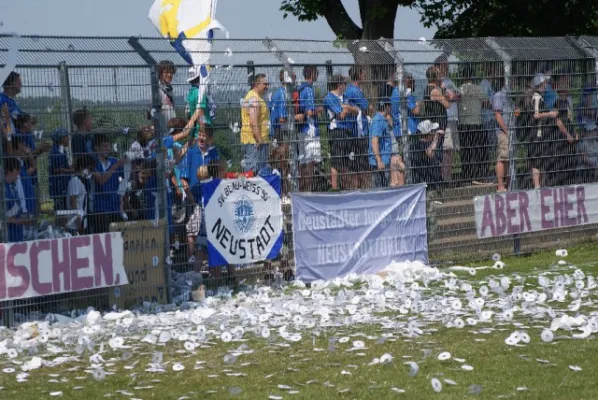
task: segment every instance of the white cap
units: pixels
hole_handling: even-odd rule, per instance
[[[540,85],[545,82],[550,78],[541,73],[538,73],[534,78],[532,82],[532,85],[534,88]]]
[[[439,124],[437,123],[433,123],[429,120],[425,120],[421,122],[420,122],[417,127],[418,131],[423,134],[427,134],[438,129],[439,128]]]
[[[196,79],[201,76],[201,70],[199,66],[194,66],[190,68],[189,67],[187,83],[188,82],[190,82]]]

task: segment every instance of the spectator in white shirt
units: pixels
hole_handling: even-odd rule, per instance
[[[75,165],[75,174],[71,176],[67,190],[67,208],[75,212],[68,218],[67,228],[72,231],[84,234],[87,228],[87,222],[86,218],[87,214],[88,195],[84,181],[90,178],[96,163],[94,159],[89,155],[85,155],[77,158]]]

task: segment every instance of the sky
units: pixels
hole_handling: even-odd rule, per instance
[[[146,16],[154,0],[0,0],[0,33],[15,32],[19,34],[97,36],[157,36],[157,32]],[[282,13],[279,9],[281,0],[219,0],[217,7],[217,19],[229,30],[231,38],[259,38],[263,37],[316,40],[333,40],[335,37],[324,19],[313,22],[300,22],[290,15],[285,21]],[[400,7],[395,26],[395,38],[402,39],[432,38],[435,30],[426,28],[419,22],[420,18],[416,11]],[[358,0],[342,0],[348,12],[360,26]],[[251,31],[248,27],[248,15],[253,22]],[[256,4],[260,4],[259,10]]]

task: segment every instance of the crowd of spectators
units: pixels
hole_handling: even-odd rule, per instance
[[[510,83],[493,70],[466,63],[451,74],[447,59],[442,57],[426,70],[426,83],[418,87],[411,73],[405,73],[400,86],[393,67],[384,69],[378,82],[367,78],[374,67],[352,66],[347,75],[333,74],[327,77],[326,90],[321,92],[318,67],[310,65],[303,67],[301,83],[295,74],[281,69],[276,87],[271,89],[267,74],[255,74],[240,107],[241,127],[238,134],[243,153],[241,165],[247,175],[281,174],[283,204],[288,202],[291,191],[321,191],[318,181],[322,170],[328,178],[326,190],[366,189],[401,186],[407,183],[427,183],[429,188],[441,190],[452,185],[496,185],[499,192],[508,190],[509,161],[518,161],[518,169],[530,175],[533,188],[595,181],[598,159],[596,86],[581,90],[578,109],[573,106],[574,85],[570,71],[540,72],[530,76],[522,93],[514,94]],[[57,220],[72,234],[109,232],[111,223],[142,220],[157,221],[162,203],[173,240],[188,243],[186,259],[197,270],[205,259],[205,226],[202,203],[201,182],[216,177],[225,177],[226,164],[215,144],[217,108],[209,92],[199,90],[200,72],[196,67],[189,70],[185,113],[178,116],[172,83],[177,68],[166,60],[158,65],[161,106],[157,120],[166,133],[158,135],[152,123],[138,128],[135,141],[116,158],[112,139],[94,128],[93,114],[86,108],[76,109],[71,118],[76,131],[70,135],[64,128],[56,129],[49,144],[34,135],[35,118],[21,110],[16,99],[23,86],[19,74],[13,71],[3,84],[0,100],[6,221],[8,227],[6,241],[13,242],[36,238],[33,225],[40,211],[38,169],[47,170],[50,195]],[[47,166],[39,165],[40,155],[47,153]],[[162,179],[158,165],[165,165],[166,176]]]

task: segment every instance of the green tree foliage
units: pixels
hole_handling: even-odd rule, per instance
[[[562,36],[587,34],[592,35],[598,34],[598,2],[594,0],[564,0],[560,1],[542,0],[531,1],[511,0],[455,0],[448,2],[440,0],[417,0],[413,7],[419,10],[422,17],[422,21],[426,27],[438,27],[435,38],[454,38],[500,36]]]
[[[292,14],[300,21],[313,21],[323,17],[338,38],[348,40],[393,38],[395,20],[399,6],[411,7],[419,11],[424,26],[438,28],[434,38],[454,38],[500,36],[543,36],[592,35],[598,34],[598,0],[564,0],[560,1],[542,0],[531,1],[511,0],[454,0],[450,1],[438,0],[359,0],[361,26],[352,20],[340,0],[283,0],[280,8],[285,18]],[[409,36],[409,32],[403,32],[402,36]]]

